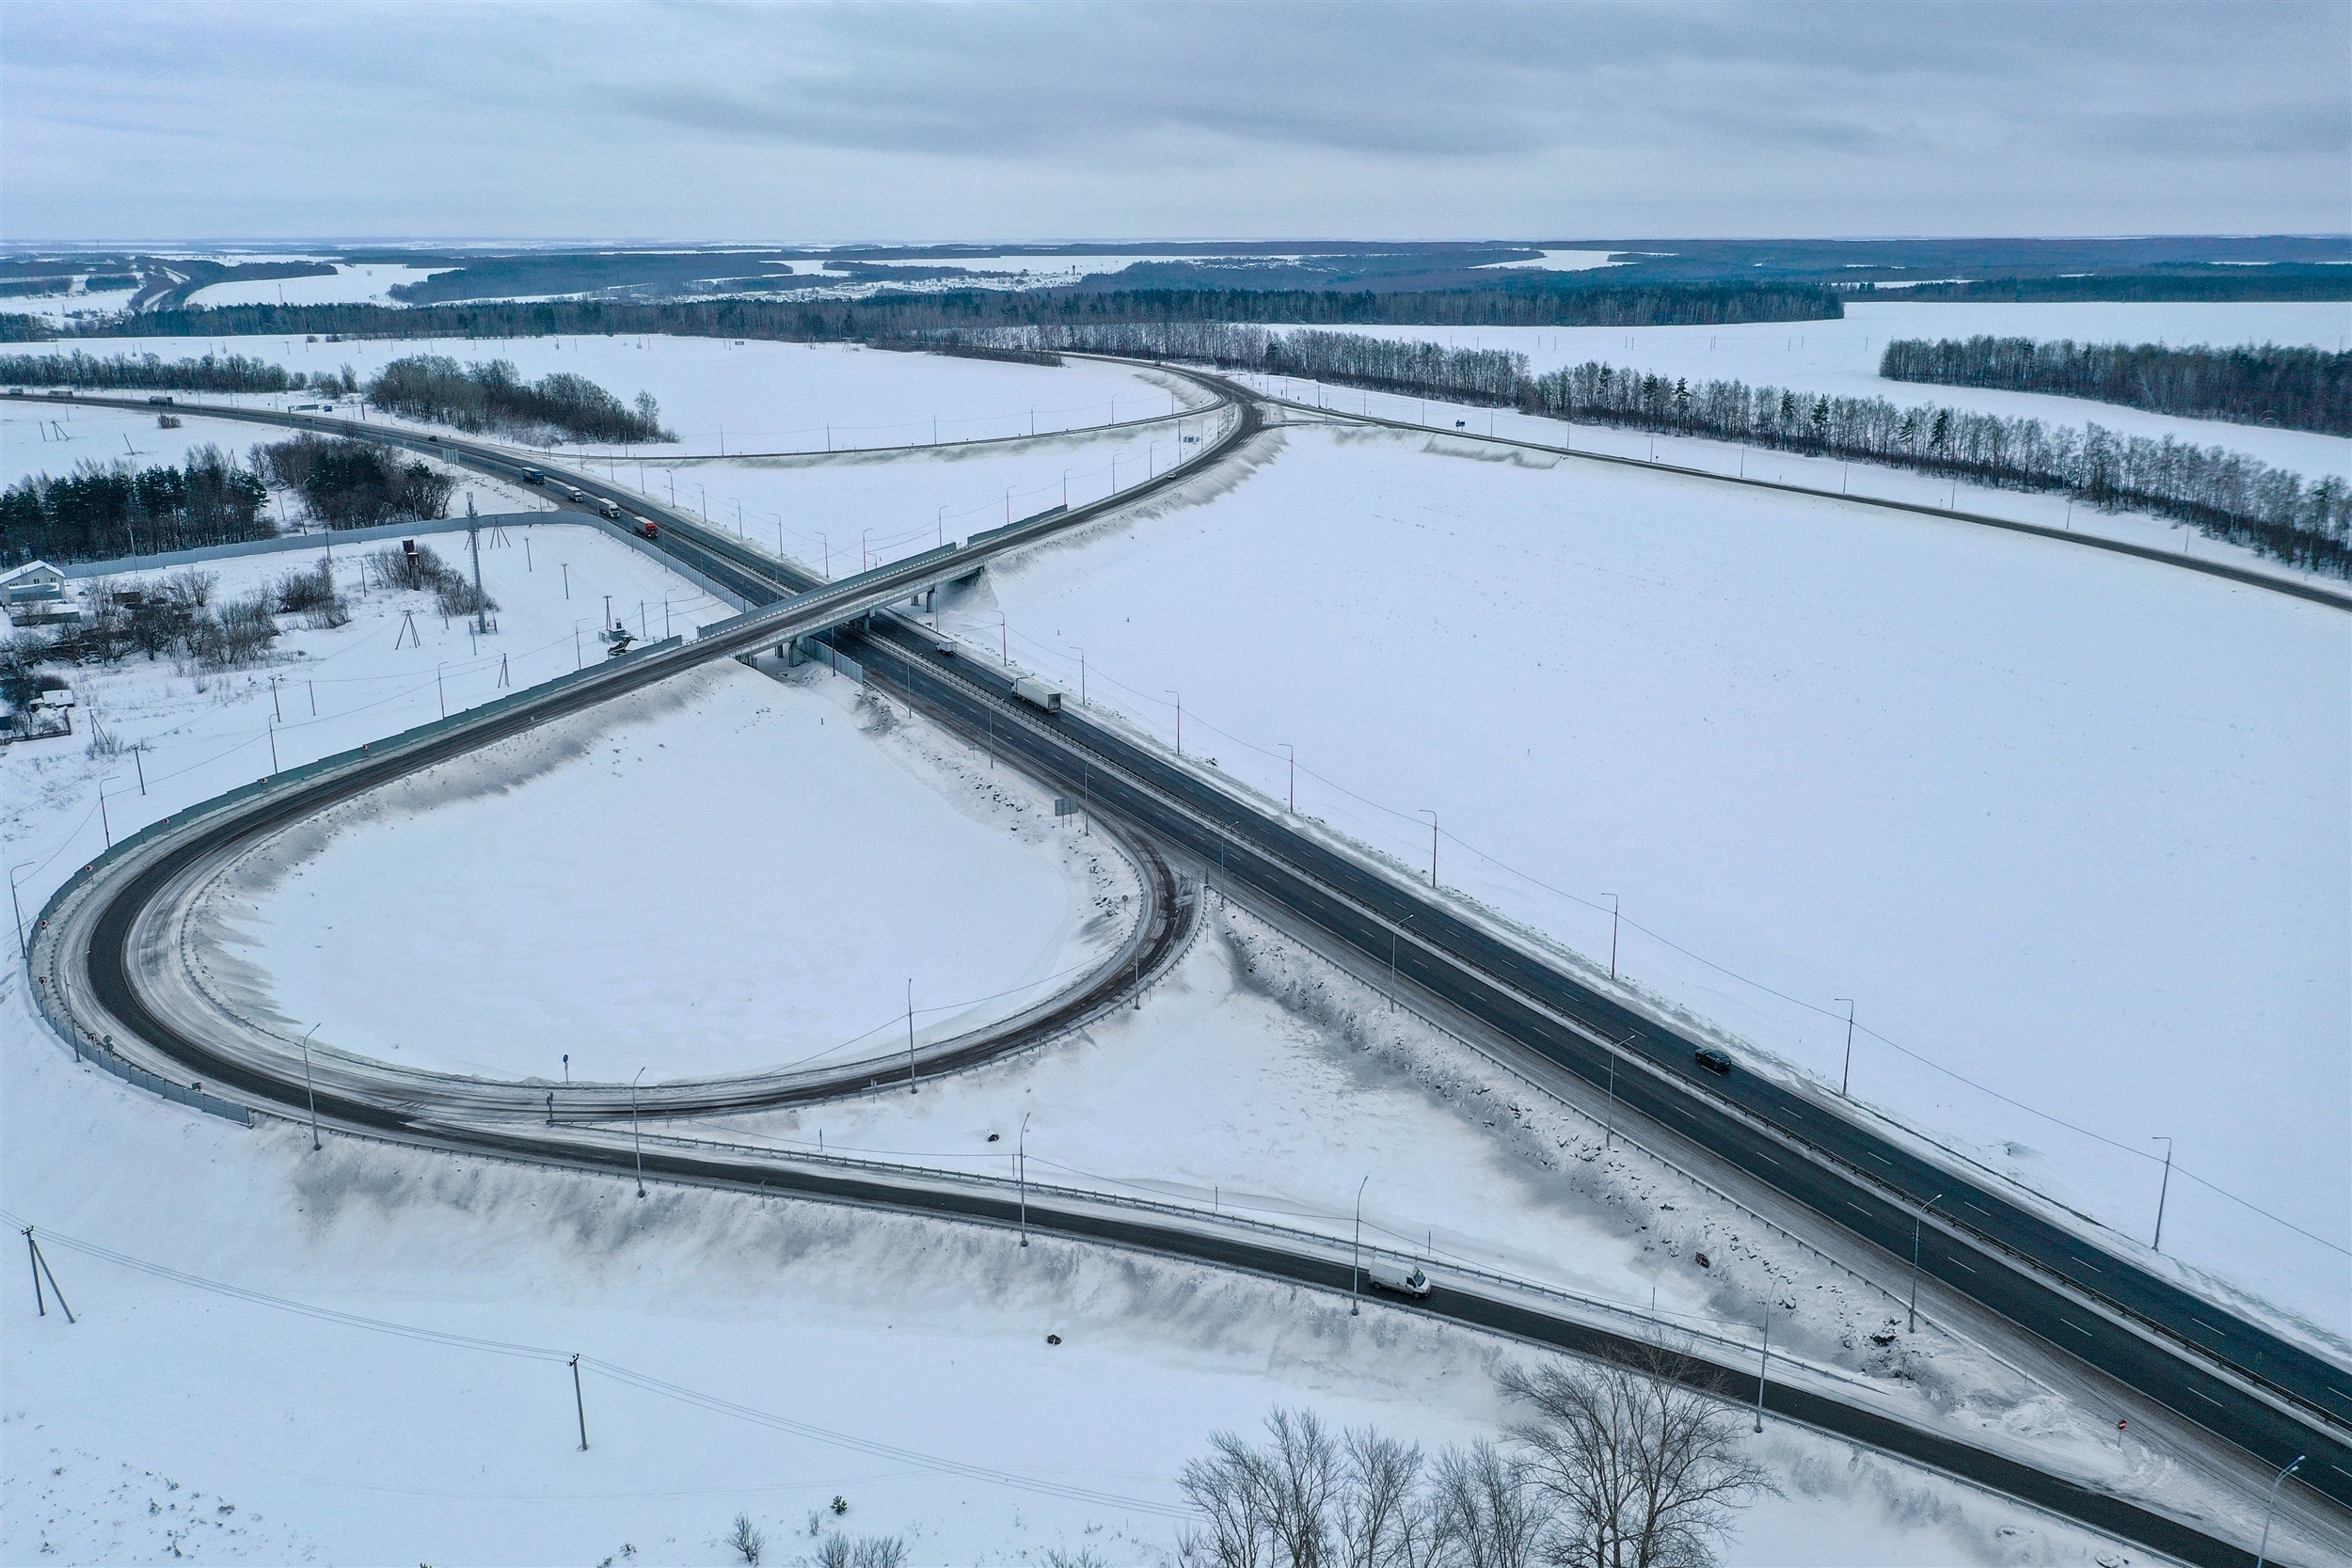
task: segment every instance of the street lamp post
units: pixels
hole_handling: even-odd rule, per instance
[[[1016,1162],[1020,1196],[1020,1246],[1025,1248],[1029,1245],[1025,1218],[1025,1129],[1030,1114],[1025,1111],[1018,1137]]]
[[[1940,1191],[1925,1207],[1921,1214],[1915,1215],[1915,1240],[1906,1333],[1915,1333],[1916,1308],[1924,1217],[1945,1195]]]
[[[1835,998],[1832,1000],[1845,1002],[1849,1009],[1847,1036],[1843,1068],[1841,1073],[1841,1098],[1849,1098],[1854,1023],[1854,1004],[1852,999]]]
[[[1360,1183],[1357,1197],[1351,1271],[1351,1316],[1359,1315],[1361,1270],[1360,1261],[1361,1197],[1369,1180],[1369,1172]]]
[[[1765,1305],[1762,1330],[1762,1344],[1757,1398],[1755,1414],[1754,1433],[1760,1433],[1763,1430],[1762,1420],[1765,1388],[1769,1371],[1769,1332],[1771,1305],[1769,1301]]]
[[[2152,1245],[2154,1250],[2161,1251],[2161,1234],[2167,1196],[2169,1193],[2169,1180],[2172,1158],[2173,1138],[2167,1137],[2152,1137],[2150,1141],[2164,1141],[2167,1145],[2153,1239]]]
[[[632,1081],[631,1090],[632,1137],[635,1162],[637,1196],[641,1198],[644,1196],[642,1155],[642,1140],[638,1096],[638,1085],[645,1069],[642,1067]]]
[[[2279,1493],[2284,1480],[2304,1464],[2307,1456],[2300,1455],[2280,1471],[2274,1479],[2267,1502],[2264,1528],[2258,1551],[2255,1568],[2265,1568],[2267,1541],[2274,1516]]]
[[[301,1045],[305,1068],[306,1087],[311,1128],[313,1152],[320,1151],[322,1148],[318,1128],[314,1085],[311,1069],[309,1042],[319,1024],[314,1023],[302,1038]]]

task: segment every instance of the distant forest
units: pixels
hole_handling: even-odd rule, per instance
[[[2218,267],[2200,272],[2106,273],[2077,277],[2009,277],[1906,287],[1899,291],[1864,289],[1861,297],[1898,301],[2023,302],[2126,301],[2131,302],[2337,301],[2352,298],[2352,265],[2302,266]]]
[[[734,298],[666,303],[570,300],[456,304],[408,309],[360,304],[257,305],[151,312],[137,317],[136,331],[147,336],[330,335],[384,339],[668,334],[801,341],[860,341],[922,332],[1104,323],[1210,321],[1308,325],[1699,325],[1836,318],[1843,312],[1837,292],[1817,283],[1653,284],[1632,287],[1518,285],[1435,291],[1243,290],[960,291],[840,299],[775,300]],[[119,327],[68,328],[66,336],[103,337]]]
[[[1524,356],[1311,331],[1279,333],[1246,326],[1192,324],[1166,326],[1123,325],[1025,334],[1028,346],[1200,361],[1276,375],[1293,374],[1401,393],[1506,406],[1560,419],[1702,436],[1774,449],[1898,466],[2009,488],[2060,491],[2101,508],[2145,510],[2308,569],[2352,577],[2352,486],[2329,475],[2314,483],[2227,450],[2119,435],[2093,424],[2080,430],[1930,405],[1901,408],[1883,398],[1832,397],[1721,380],[1699,384],[1593,363],[1531,377]]]
[[[593,381],[568,372],[552,373],[533,383],[522,383],[513,363],[501,359],[460,366],[454,359],[437,356],[414,356],[391,361],[368,382],[366,392],[375,406],[416,419],[434,420],[473,433],[493,432],[537,439],[551,434],[571,440],[642,444],[675,440],[660,423],[659,406],[649,394],[640,393],[633,408]]]
[[[1899,381],[1999,388],[2090,398],[2163,413],[2352,436],[2352,353],[2265,344],[2258,348],[2172,348],[2157,344],[2095,344],[1979,336],[1964,340],[1898,340],[1886,345],[1879,374]]]
[[[13,566],[34,559],[65,562],[213,546],[270,536],[278,531],[263,513],[267,490],[259,476],[218,448],[207,445],[191,450],[183,466],[158,465],[137,469],[125,463],[104,466],[85,461],[66,477],[33,476],[0,491],[0,564]]]

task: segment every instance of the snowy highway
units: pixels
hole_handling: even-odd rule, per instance
[[[112,1017],[131,1041],[289,1113],[305,1096],[284,1053],[239,1065],[184,1031],[186,1019],[151,1006],[154,973],[147,925],[229,847],[410,769],[661,679],[693,664],[832,627],[874,678],[1034,773],[1125,818],[1160,895],[1127,951],[1063,1006],[1076,1014],[1104,1005],[1182,944],[1181,896],[1167,856],[1199,865],[1223,889],[1364,957],[1396,960],[1400,979],[1515,1040],[1534,1056],[1596,1084],[1607,1075],[1620,1102],[1831,1220],[1886,1256],[1907,1259],[1916,1232],[1927,1274],[2264,1460],[2283,1446],[2315,1456],[2304,1474],[2323,1495],[2352,1503],[2352,1400],[2328,1363],[2109,1256],[2044,1214],[1858,1126],[1820,1102],[1750,1074],[1700,1077],[1687,1037],[1576,980],[1428,894],[1335,849],[1234,793],[1075,711],[1041,716],[1011,699],[1009,679],[945,656],[910,624],[845,626],[975,562],[976,551],[921,557],[821,586],[762,553],[581,475],[571,483],[659,517],[662,546],[764,610],[681,647],[654,649],[558,690],[534,694],[407,748],[393,742],[367,760],[148,841],[53,903],[35,964],[74,1016]],[[1977,1451],[1775,1384],[1766,1402],[1795,1417],[1954,1470],[2194,1561],[2235,1561],[2240,1555],[2200,1532]],[[323,1117],[357,1128],[559,1163],[614,1166],[611,1147],[452,1121],[488,1113],[525,1118],[536,1108],[504,1088],[486,1102],[411,1084],[409,1096],[339,1078],[320,1103]],[[648,1172],[1008,1221],[1002,1198],[917,1194],[782,1164],[753,1166],[662,1152],[645,1157]],[[1029,1224],[1335,1287],[1330,1260],[1031,1206]],[[1241,449],[1259,430],[1258,402],[1222,382],[1216,389],[1239,410],[1220,441],[1146,489],[1001,533],[979,553],[999,553],[1071,529],[1152,488],[1171,487]],[[238,409],[232,416],[388,440],[509,473],[520,465],[505,451],[339,421]],[[1572,1324],[1520,1318],[1459,1296],[1431,1307],[1537,1341],[1575,1345]],[[1742,1399],[1756,1396],[1753,1377],[1694,1360],[1690,1375]],[[690,1093],[667,1101],[648,1092],[649,1112],[707,1109]],[[609,1091],[576,1116],[627,1114]],[[769,1085],[764,1093],[821,1094],[827,1086]]]

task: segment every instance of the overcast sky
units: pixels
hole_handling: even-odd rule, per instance
[[[243,3],[8,0],[0,7],[0,237],[12,242],[325,237],[814,242],[1055,239],[1976,235],[2344,231],[2352,228],[2352,6],[2327,4],[1878,0],[1853,4],[1438,3],[701,4]]]

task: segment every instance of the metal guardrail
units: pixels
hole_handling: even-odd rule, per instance
[[[644,1141],[687,1150],[714,1150],[740,1156],[789,1161],[920,1182],[943,1182],[988,1191],[1017,1199],[1025,1186],[1011,1180],[972,1172],[655,1132],[639,1134]],[[1354,1245],[1348,1239],[1248,1216],[1163,1200],[1030,1181],[1025,1187],[1032,1201],[1050,1199],[1107,1206],[1197,1223],[1236,1228],[1319,1247],[1346,1249]],[[1620,1303],[1531,1280],[1449,1258],[1440,1264],[1447,1276],[1565,1303],[1655,1329],[1668,1329],[1744,1355],[1755,1354],[1751,1343]],[[1887,1391],[1840,1370],[1785,1354],[1780,1359],[1839,1383],[1883,1396]],[[1406,1263],[1429,1263],[1435,1259],[1368,1243],[1360,1248],[1365,1258],[1383,1257]],[[604,1127],[600,1120],[570,1125]]]

